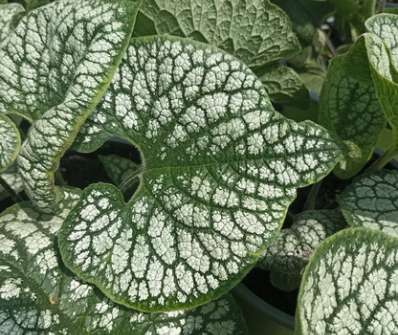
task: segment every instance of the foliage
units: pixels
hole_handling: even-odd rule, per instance
[[[0,214],[0,334],[39,333],[68,334],[249,334],[241,313],[230,292],[256,266],[267,272],[275,288],[291,292],[300,288],[296,316],[296,335],[398,333],[396,278],[398,219],[398,173],[390,162],[398,153],[398,15],[387,13],[373,0],[272,0],[171,1],[155,0],[29,0],[0,2],[0,204],[14,202]],[[73,158],[96,163],[89,176],[75,186],[72,177],[82,166],[68,168]],[[375,158],[381,143],[385,152]],[[132,161],[132,147],[140,158]],[[110,182],[97,182],[100,176]]]

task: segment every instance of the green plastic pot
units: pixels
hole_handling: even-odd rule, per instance
[[[250,335],[294,335],[294,317],[272,306],[257,296],[243,284],[239,284],[233,291],[233,294],[240,305],[248,326]]]

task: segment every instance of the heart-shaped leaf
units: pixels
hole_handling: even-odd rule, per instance
[[[129,204],[125,205],[118,189],[107,184],[92,185],[85,190],[79,204],[66,221],[61,233],[60,242],[62,254],[67,266],[85,280],[94,284],[115,301],[142,310],[165,310],[195,306],[220,296],[235,285],[249,271],[282,223],[288,206],[295,197],[295,188],[312,183],[326,175],[335,165],[340,153],[336,144],[324,129],[310,122],[298,124],[284,118],[274,110],[261,83],[247,67],[229,55],[206,45],[171,37],[152,37],[133,40],[126,57],[96,114],[96,128],[112,136],[120,136],[138,145],[143,156],[143,167],[140,173],[140,185]],[[100,136],[93,133],[87,138],[97,147],[100,143]]]
[[[292,30],[289,17],[278,7],[267,0],[221,0],[217,1],[209,0],[203,0],[199,2],[191,0],[184,1],[174,0],[145,0],[140,12],[151,21],[156,33],[176,35],[183,37],[187,37],[216,46],[234,55],[251,67],[270,63],[295,53],[300,49],[300,44]]]
[[[40,214],[28,203],[15,205],[4,212],[0,217],[0,334],[73,334],[158,335],[165,334],[198,335],[206,334],[211,335],[242,335],[246,334],[246,328],[240,312],[233,299],[229,296],[192,311],[179,311],[165,314],[143,314],[115,304],[107,299],[93,287],[81,282],[67,271],[60,262],[55,243],[55,235],[67,214],[78,198],[78,191],[67,190],[64,198],[60,205],[61,212],[54,216]]]
[[[347,221],[350,225],[381,230],[389,234],[398,235],[398,171],[394,170],[384,170],[377,173],[361,177],[356,180],[339,196],[338,201],[342,211]]]
[[[312,210],[303,212],[295,217],[293,225],[289,228],[282,230],[280,235],[271,245],[266,251],[262,259],[258,264],[259,267],[271,272],[271,283],[280,289],[287,291],[291,291],[297,289],[300,283],[302,272],[308,262],[310,257],[322,241],[340,230],[345,226],[345,221],[341,214],[335,210]]]
[[[334,58],[329,68],[327,77],[322,90],[320,106],[320,124],[324,126],[345,143],[344,148],[345,161],[334,171],[340,178],[349,178],[357,174],[367,162],[372,154],[380,134],[386,123],[383,112],[377,98],[368,63],[366,47],[364,38],[362,38],[345,54]]]
[[[327,239],[316,251],[305,271],[298,299],[297,322],[296,334],[305,335],[311,335],[326,334],[331,335],[354,334],[358,335],[367,334],[398,334],[397,298],[398,294],[397,276],[398,262],[398,239],[377,231],[356,228],[345,230]]]
[[[396,39],[398,35],[398,15],[390,14],[379,14],[367,20],[366,27],[372,33],[366,35],[366,41],[369,61],[371,65],[372,73],[378,98],[383,108],[386,117],[394,132],[394,145],[398,146],[398,83],[397,79],[398,63],[398,49]]]
[[[71,144],[78,132],[80,127],[95,108],[105,92],[127,48],[133,28],[140,0],[90,0],[86,1],[60,0],[32,11],[21,19],[18,25],[3,44],[0,50],[0,113],[14,113],[35,121],[22,148],[18,163],[27,193],[36,205],[44,211],[50,211],[62,195],[56,192],[54,185],[54,173],[58,167],[60,158]]]
[[[4,171],[10,167],[17,157],[20,149],[21,143],[20,135],[17,127],[7,116],[0,114],[0,173]]]
[[[0,45],[9,37],[10,33],[15,27],[16,23],[20,16],[22,16],[25,11],[23,6],[17,3],[3,4],[0,3]]]

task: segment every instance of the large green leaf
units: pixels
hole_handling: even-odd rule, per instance
[[[369,61],[371,65],[373,77],[378,98],[383,108],[384,113],[394,132],[394,145],[398,147],[398,84],[397,80],[398,64],[398,49],[397,45],[398,27],[398,15],[388,14],[379,14],[369,19],[366,23],[367,28],[371,33],[366,35],[366,41]]]
[[[158,34],[169,34],[188,37],[217,46],[234,55],[250,66],[258,66],[273,62],[297,52],[301,46],[291,28],[291,24],[287,15],[278,7],[266,0],[222,0],[218,1],[208,0],[197,1],[191,0],[145,0],[140,12],[149,19]]]
[[[15,205],[4,212],[0,217],[0,334],[111,334],[160,335],[164,334],[199,335],[205,334],[212,335],[245,335],[247,330],[238,308],[232,298],[228,296],[192,311],[179,311],[165,314],[143,314],[117,305],[107,299],[93,287],[80,281],[69,273],[59,261],[58,252],[54,243],[56,234],[67,214],[78,198],[77,192],[69,189],[60,205],[61,212],[54,216],[40,214],[28,203]]]
[[[139,171],[140,187],[126,206],[118,189],[106,184],[92,185],[85,190],[79,204],[67,219],[61,233],[60,244],[63,257],[68,267],[86,281],[94,283],[107,295],[116,301],[141,310],[162,310],[196,306],[221,295],[234,286],[249,271],[282,223],[288,206],[295,197],[295,188],[312,183],[326,175],[335,165],[340,153],[336,144],[324,129],[310,122],[299,124],[284,118],[275,112],[261,83],[247,67],[229,55],[207,45],[171,37],[152,37],[132,40],[127,55],[94,118],[97,122],[91,129],[105,130],[108,135],[119,136],[138,146],[142,154],[143,168]],[[96,147],[101,144],[100,135],[88,132],[86,146]]]
[[[7,4],[0,4],[0,45],[9,37],[10,33],[14,28],[17,22],[17,21],[24,12],[25,11],[23,6],[19,4],[15,3]]]
[[[54,173],[58,167],[60,158],[73,141],[80,127],[95,108],[105,92],[122,58],[129,42],[140,0],[90,0],[82,2],[71,0],[60,0],[32,11],[21,19],[18,25],[0,49],[0,113],[14,113],[35,121],[22,148],[18,163],[27,193],[38,207],[45,211],[49,212],[62,195],[56,192],[54,185]]]
[[[322,91],[321,98],[319,120],[321,125],[328,129],[343,142],[345,161],[334,171],[340,178],[349,178],[357,174],[367,162],[372,154],[377,142],[378,138],[386,123],[383,112],[377,98],[368,63],[365,41],[362,37],[346,54],[334,58],[329,69]]]
[[[289,228],[283,229],[280,235],[271,245],[267,250],[258,264],[259,267],[271,272],[271,280],[272,284],[282,290],[289,291],[299,288],[302,272],[308,262],[310,257],[322,241],[342,229],[345,225],[344,217],[336,210],[311,210],[303,212],[295,217],[293,225]]]
[[[397,298],[398,294],[397,276],[398,262],[398,239],[387,235],[381,232],[359,228],[345,230],[329,238],[316,251],[305,271],[298,299],[297,322],[296,334],[307,335],[314,335],[325,334],[332,335],[353,334],[357,335],[374,334],[398,334]]]
[[[0,173],[4,171],[10,167],[17,157],[20,149],[21,141],[19,131],[15,124],[6,116],[0,114]]]
[[[356,180],[339,196],[338,201],[345,217],[350,225],[369,228],[378,229],[391,234],[398,235],[398,171],[394,170],[384,170],[373,174],[362,176]]]

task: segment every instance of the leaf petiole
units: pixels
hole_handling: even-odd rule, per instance
[[[384,154],[379,158],[368,168],[366,172],[373,172],[381,170],[395,157],[398,155],[398,149],[395,145],[391,147],[391,148],[384,152]]]

